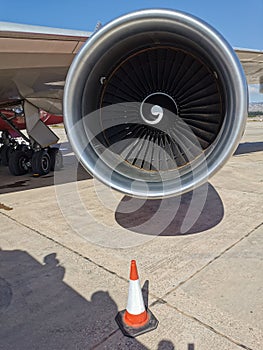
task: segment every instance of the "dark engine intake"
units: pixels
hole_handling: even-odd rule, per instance
[[[202,21],[185,13],[159,9],[135,12],[114,20],[93,35],[84,46],[73,62],[69,71],[64,92],[64,119],[68,137],[83,167],[104,183],[126,194],[139,197],[156,198],[178,195],[191,190],[200,185],[221,168],[235,150],[242,135],[247,114],[247,85],[241,65],[234,51],[218,32]]]

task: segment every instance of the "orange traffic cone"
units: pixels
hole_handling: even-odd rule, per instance
[[[129,285],[128,300],[126,309],[119,312],[115,318],[117,323],[125,336],[134,337],[154,329],[158,327],[158,321],[149,309],[146,309],[143,299],[142,292],[140,285],[136,262],[135,260],[132,260],[130,270],[130,280]]]

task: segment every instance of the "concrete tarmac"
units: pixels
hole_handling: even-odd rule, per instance
[[[65,163],[64,169],[40,178],[29,175],[18,177],[12,177],[4,166],[0,168],[0,350],[42,350],[107,349],[214,350],[263,349],[263,137],[263,122],[248,122],[244,136],[234,156],[209,182],[193,192],[177,198],[154,201],[131,199],[112,191],[91,178],[79,165],[68,143],[62,127],[54,129],[61,137]],[[149,287],[144,294],[151,310],[160,322],[158,328],[135,339],[124,337],[115,322],[116,312],[125,308],[127,302],[129,267],[131,258],[137,260],[141,284]]]

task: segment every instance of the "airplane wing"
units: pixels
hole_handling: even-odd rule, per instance
[[[0,108],[18,102],[22,100],[26,100],[34,105],[51,113],[56,114],[62,113],[62,101],[64,82],[69,67],[75,55],[87,39],[91,36],[92,32],[86,32],[73,30],[53,28],[12,23],[0,22]],[[236,52],[244,68],[247,78],[248,84],[257,84],[263,81],[263,51],[250,50],[246,49],[235,49]]]
[[[63,84],[69,67],[75,55],[79,50],[83,44],[92,33],[73,30],[59,29],[27,25],[12,23],[0,22],[0,108],[18,103],[19,101],[26,100],[34,105],[51,113],[58,114],[62,112],[62,106]]]
[[[32,159],[32,170],[35,166],[37,172],[41,174],[46,172],[39,166],[43,163],[41,157],[45,157],[45,149],[59,140],[53,132],[40,118],[40,109],[52,114],[62,114],[62,105],[64,85],[68,70],[74,57],[92,33],[73,30],[52,28],[18,24],[14,23],[0,22],[0,116],[14,128],[11,121],[2,115],[1,111],[16,106],[23,105],[23,109],[26,123],[26,129],[30,139],[30,143],[34,152]],[[263,51],[236,49],[237,54],[243,66],[249,84],[260,84],[263,92]],[[41,147],[41,154],[38,147],[34,148],[35,144]],[[9,143],[8,136],[4,135],[7,139]],[[100,27],[98,23],[96,30]],[[23,174],[25,169],[21,169]]]
[[[86,40],[90,37],[92,33],[80,31],[19,24],[14,23],[0,22],[0,109],[4,109],[13,105],[17,105],[23,101],[25,114],[27,122],[27,130],[33,139],[43,146],[57,142],[57,138],[53,134],[40,120],[36,109],[41,109],[53,114],[62,114],[62,103],[64,84],[68,70],[74,57]],[[249,84],[263,83],[263,51],[259,51],[243,49],[235,49],[244,68],[247,78]]]
[[[256,50],[242,49],[236,48],[235,51],[239,58],[241,62],[245,72],[248,84],[263,84],[263,51]]]

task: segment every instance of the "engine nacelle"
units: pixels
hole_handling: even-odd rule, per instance
[[[191,190],[203,183],[220,169],[234,152],[243,133],[246,119],[248,98],[246,81],[242,67],[234,51],[218,32],[199,19],[184,13],[170,10],[153,9],[130,13],[111,22],[94,34],[83,47],[71,65],[67,78],[64,93],[64,121],[68,136],[74,151],[85,169],[101,181],[115,189],[132,196],[152,198],[166,197],[181,194]]]

